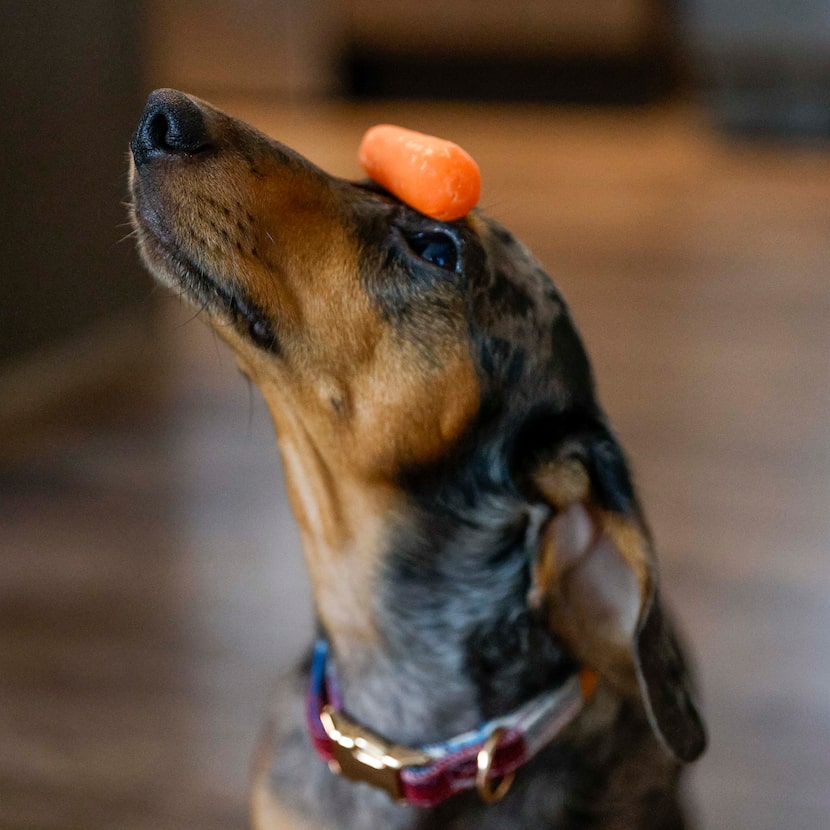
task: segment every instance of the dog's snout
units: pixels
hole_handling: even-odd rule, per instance
[[[203,112],[199,105],[186,95],[175,90],[161,88],[150,95],[140,122],[131,142],[131,147],[136,164],[140,165],[152,157],[191,155],[204,151],[211,146]]]

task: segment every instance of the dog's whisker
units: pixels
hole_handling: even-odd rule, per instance
[[[128,240],[133,238],[137,238],[138,234],[138,229],[133,229],[117,240],[116,245],[121,244]]]

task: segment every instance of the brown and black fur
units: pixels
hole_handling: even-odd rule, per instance
[[[282,681],[258,756],[252,799],[253,824],[259,830],[377,828],[676,830],[686,827],[678,799],[680,765],[699,756],[705,741],[677,641],[659,599],[652,546],[623,455],[597,400],[588,359],[561,295],[530,253],[503,228],[479,212],[449,224],[426,218],[373,185],[331,178],[291,150],[183,93],[163,89],[151,96],[133,142],[132,194],[140,251],[151,272],[203,308],[265,397],[275,422],[293,508],[301,529],[321,633],[329,639],[350,716],[392,741],[411,746],[443,740],[507,712],[586,665],[600,674],[599,689],[565,733],[522,770],[504,801],[488,807],[467,792],[428,812],[395,804],[382,792],[335,777],[312,750],[303,722],[304,667]]]

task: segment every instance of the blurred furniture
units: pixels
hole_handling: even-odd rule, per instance
[[[669,3],[662,0],[516,0],[507,4],[499,0],[457,0],[451,4],[438,0],[387,0],[382,4],[369,0],[344,0],[346,90],[360,97],[394,97],[585,103],[645,103],[661,96],[674,87],[675,72]]]
[[[685,32],[700,85],[717,122],[728,131],[746,134],[830,138],[830,4],[825,0],[756,0],[752,4],[740,0],[689,0],[685,4]]]

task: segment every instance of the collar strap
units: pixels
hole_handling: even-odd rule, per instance
[[[491,720],[476,729],[457,736],[443,743],[425,745],[416,749],[403,747],[387,741],[344,714],[332,664],[328,660],[328,642],[319,639],[315,647],[306,704],[306,716],[311,739],[317,752],[333,771],[350,779],[371,784],[384,790],[396,801],[423,808],[436,806],[456,793],[476,787],[485,802],[497,801],[507,792],[515,772],[558,736],[577,716],[596,685],[596,673],[586,670],[574,674],[559,688],[535,697],[508,715]]]

